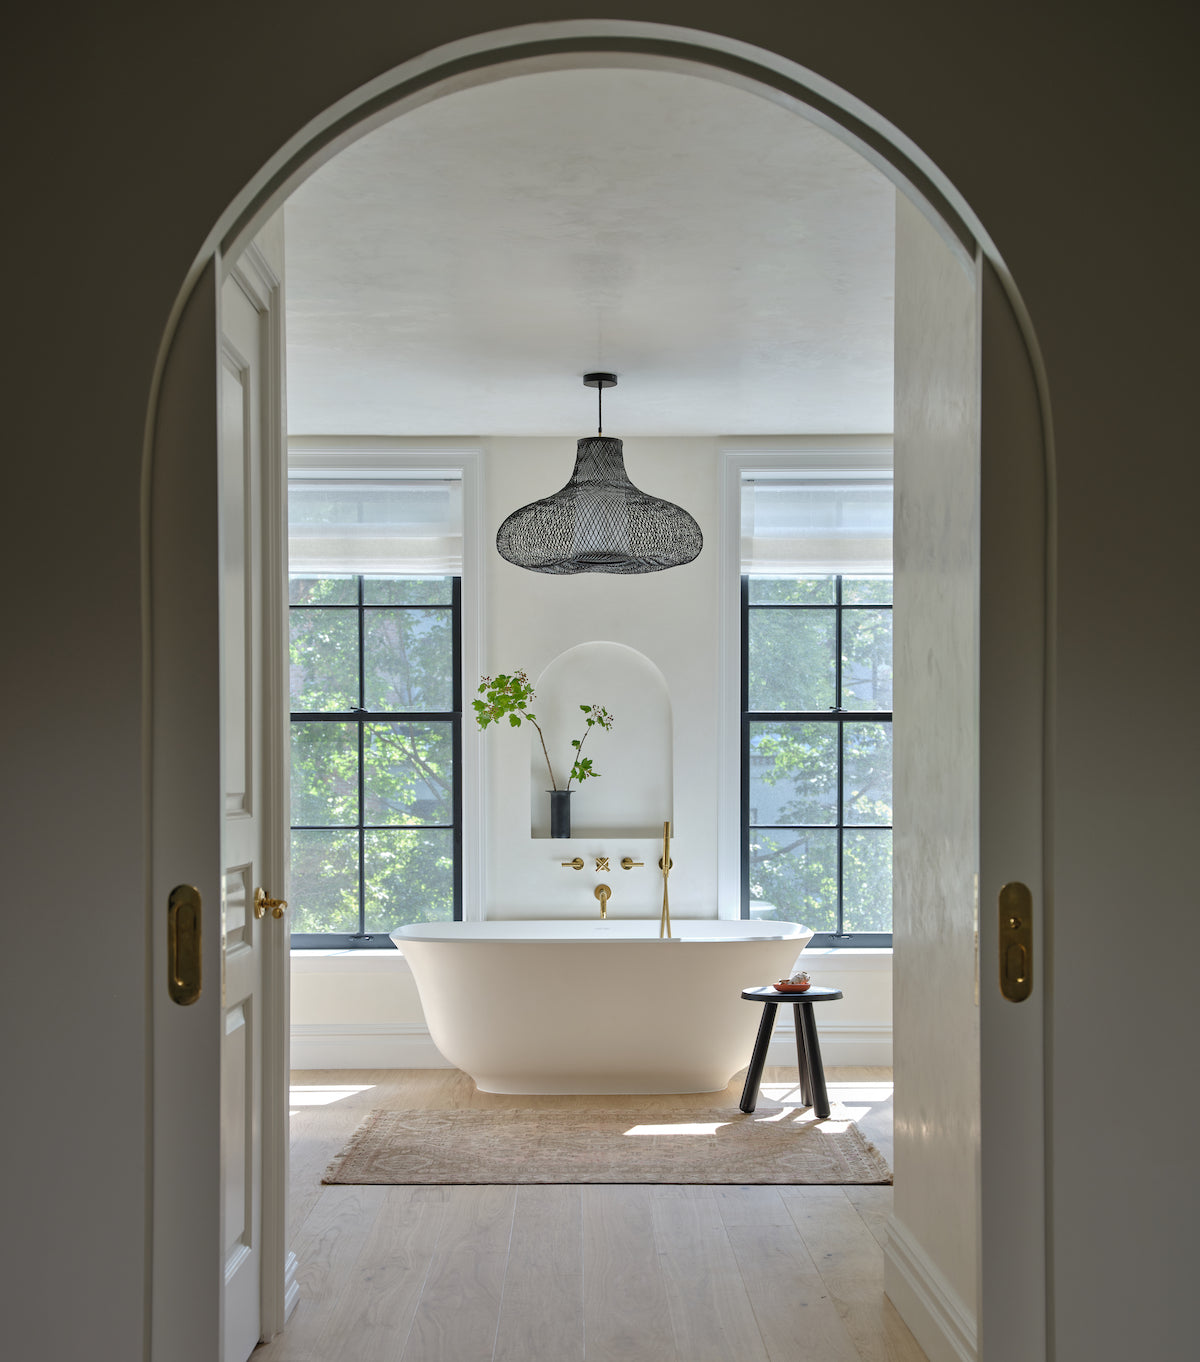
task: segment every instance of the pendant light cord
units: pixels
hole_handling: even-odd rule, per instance
[[[617,375],[610,373],[595,372],[582,375],[585,386],[595,387],[597,391],[597,436],[603,436],[603,391],[605,387],[615,386],[617,382]]]

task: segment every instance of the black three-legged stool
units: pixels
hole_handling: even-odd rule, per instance
[[[803,993],[781,992],[768,985],[742,990],[742,999],[763,1003],[763,1012],[740,1103],[740,1109],[748,1114],[755,1110],[762,1075],[779,1002],[791,1002],[794,1008],[797,1053],[801,1094],[804,1105],[813,1106],[818,1119],[829,1118],[830,1107],[812,1004],[842,999],[841,990],[825,987],[813,986]]]

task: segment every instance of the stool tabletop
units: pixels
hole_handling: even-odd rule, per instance
[[[815,985],[802,992],[779,991],[771,984],[744,989],[741,993],[741,998],[746,1000],[775,1003],[786,1002],[796,1004],[837,1000],[843,997],[841,990],[833,988]]]

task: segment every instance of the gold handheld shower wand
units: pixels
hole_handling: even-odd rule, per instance
[[[663,854],[660,864],[663,874],[663,901],[660,925],[660,939],[671,939],[671,932],[669,908],[668,879],[671,866],[670,847],[670,822],[666,821],[663,825]]]

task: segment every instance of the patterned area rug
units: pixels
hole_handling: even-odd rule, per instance
[[[643,1183],[666,1184],[884,1184],[893,1180],[883,1156],[835,1106],[830,1119],[818,1122],[809,1109],[761,1106],[749,1116],[734,1107],[661,1109],[655,1112],[576,1112],[524,1109],[480,1110],[373,1111],[330,1165],[321,1181],[328,1184],[496,1184]]]

